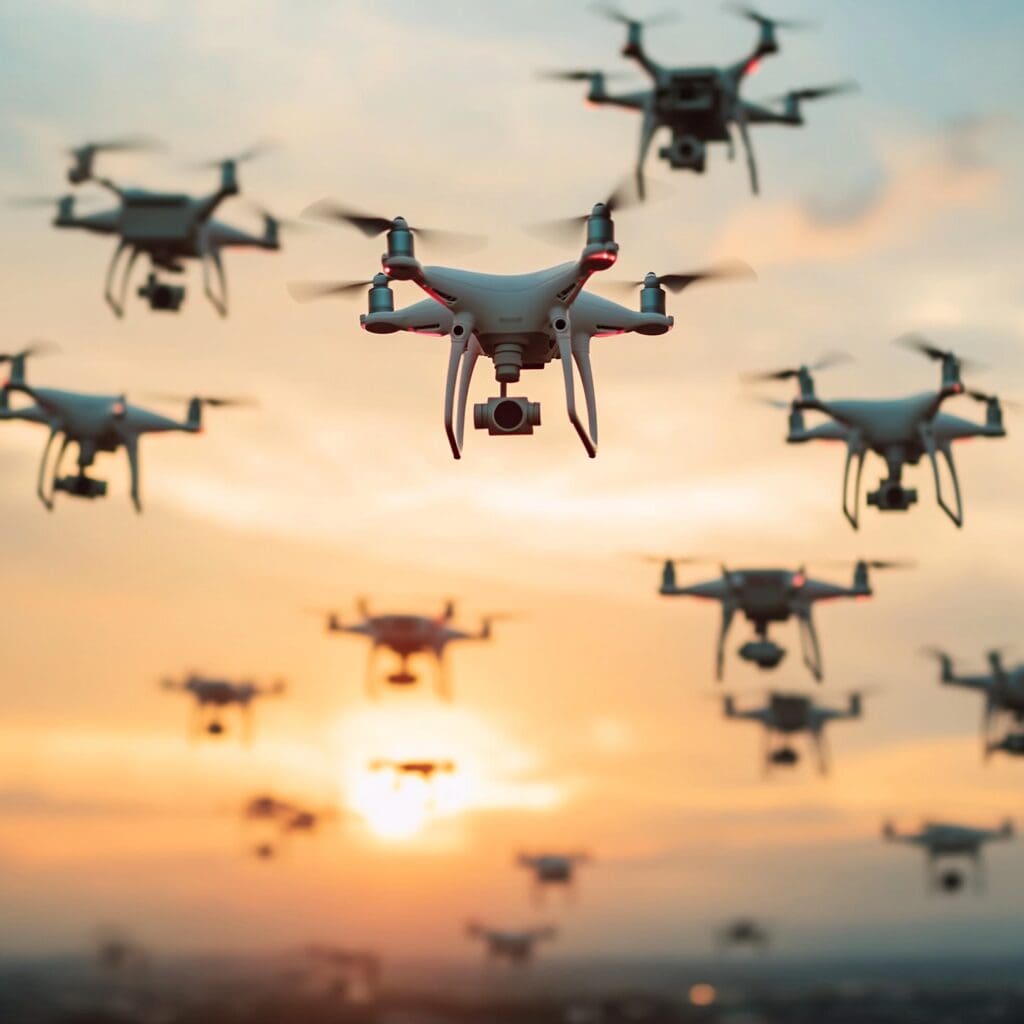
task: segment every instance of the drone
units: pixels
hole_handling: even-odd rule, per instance
[[[519,382],[523,370],[538,370],[556,359],[561,361],[568,417],[590,458],[597,457],[598,421],[590,351],[592,339],[634,332],[650,336],[666,334],[675,322],[666,312],[666,289],[676,294],[696,282],[751,273],[739,264],[684,274],[648,275],[642,280],[621,285],[627,290],[640,289],[639,312],[583,291],[593,274],[611,269],[618,257],[612,214],[633,199],[621,188],[585,216],[556,223],[559,234],[585,226],[586,240],[579,258],[562,265],[522,275],[495,275],[421,264],[415,256],[414,235],[441,240],[446,233],[414,228],[402,217],[391,219],[363,214],[326,199],[312,206],[305,213],[352,226],[369,238],[387,233],[387,251],[382,257],[382,272],[369,281],[293,284],[290,292],[299,301],[368,290],[368,313],[360,316],[360,325],[371,334],[388,334],[400,331],[451,338],[443,407],[445,430],[454,459],[462,458],[468,397],[472,376],[481,355],[493,360],[499,395],[473,407],[473,426],[493,436],[531,435],[541,422],[541,404],[509,394],[509,386]],[[391,281],[411,281],[431,298],[396,311]],[[586,424],[577,406],[573,361],[579,373],[586,407]]]
[[[484,941],[487,955],[490,959],[497,960],[503,959],[513,965],[521,966],[531,961],[538,942],[552,939],[557,936],[557,930],[550,926],[546,926],[520,931],[508,931],[496,930],[475,922],[469,922],[466,928],[467,936]]]
[[[72,162],[66,176],[74,187],[91,181],[112,193],[120,205],[99,212],[76,215],[74,194],[56,198],[30,198],[21,205],[56,204],[55,227],[118,236],[118,242],[106,275],[104,298],[116,316],[123,317],[132,270],[140,254],[150,257],[150,273],[138,293],[153,311],[179,312],[187,290],[160,278],[160,273],[181,274],[186,260],[198,260],[202,263],[204,292],[221,317],[228,315],[228,292],[221,252],[229,248],[252,248],[279,251],[281,221],[262,209],[263,232],[257,236],[214,219],[213,215],[225,199],[240,194],[237,166],[260,155],[266,147],[256,146],[242,153],[203,165],[220,171],[220,183],[212,193],[197,196],[176,192],[162,192],[118,186],[110,178],[94,175],[95,160],[102,153],[156,148],[149,139],[128,138],[85,144],[69,150]],[[122,263],[120,281],[115,295],[115,281]]]
[[[534,894],[539,900],[543,897],[545,889],[553,887],[562,887],[571,893],[574,887],[576,867],[590,862],[590,857],[585,853],[576,853],[542,853],[536,854],[520,853],[516,859],[516,864],[530,871],[533,877]]]
[[[380,958],[372,952],[311,944],[306,950],[307,958],[329,975],[331,994],[349,1003],[363,1003],[375,1001],[379,987],[381,971]]]
[[[833,721],[860,719],[862,715],[862,695],[856,692],[850,695],[848,708],[840,709],[821,706],[807,695],[774,692],[769,694],[766,706],[747,710],[738,710],[733,697],[727,695],[723,701],[725,718],[760,722],[765,728],[764,768],[767,773],[774,767],[793,767],[799,762],[799,755],[790,745],[772,746],[773,735],[777,733],[787,737],[803,731],[808,734],[815,750],[820,773],[824,775],[828,770],[828,759],[825,744],[824,729],[827,724]]]
[[[277,833],[279,843],[283,843],[289,837],[296,834],[311,834],[316,831],[323,820],[327,815],[323,812],[307,809],[289,801],[279,799],[269,794],[261,794],[250,799],[243,808],[242,813],[243,819],[248,822],[261,822],[270,824]],[[260,842],[254,849],[255,856],[260,859],[268,860],[276,856],[279,847],[272,842]]]
[[[370,763],[370,770],[374,772],[391,771],[395,779],[395,787],[400,788],[403,778],[418,778],[429,784],[438,776],[444,774],[454,774],[456,767],[454,762],[425,760],[421,761],[399,761],[383,759],[379,759]]]
[[[378,697],[378,682],[375,670],[378,651],[382,648],[390,650],[400,658],[400,667],[387,676],[387,682],[397,687],[412,686],[419,678],[410,670],[409,659],[417,654],[433,657],[437,664],[436,690],[442,698],[450,700],[452,695],[445,652],[449,643],[465,641],[487,641],[491,639],[493,623],[506,616],[494,614],[484,617],[479,632],[471,633],[452,627],[456,607],[452,601],[447,602],[439,615],[433,617],[409,614],[372,614],[367,602],[361,599],[357,604],[361,621],[347,625],[332,611],[327,618],[327,631],[331,633],[346,633],[367,637],[371,643],[367,668],[367,691],[370,697]]]
[[[224,679],[205,676],[190,671],[180,682],[167,677],[161,681],[164,690],[187,693],[194,698],[193,712],[189,731],[194,735],[205,733],[216,738],[225,734],[225,727],[221,719],[221,713],[229,706],[236,706],[240,709],[243,725],[243,737],[247,743],[251,736],[252,701],[258,698],[283,695],[288,686],[282,679],[265,688],[251,681],[234,682]]]
[[[951,858],[970,858],[974,864],[975,887],[979,890],[983,887],[983,874],[982,851],[987,843],[1012,839],[1015,833],[1013,822],[1007,821],[997,829],[981,829],[952,824],[926,822],[919,833],[900,835],[891,823],[886,823],[883,829],[883,835],[886,840],[922,847],[927,855],[929,888],[933,891],[956,892],[962,888],[964,881],[962,873],[957,869],[939,870],[939,861]]]
[[[896,340],[900,344],[941,364],[941,379],[938,389],[896,399],[858,399],[824,400],[817,397],[812,373],[837,363],[837,357],[829,357],[814,365],[756,374],[754,380],[797,380],[798,394],[790,404],[788,444],[800,444],[812,441],[845,442],[847,450],[842,489],[842,510],[853,529],[859,529],[861,478],[866,453],[873,451],[886,461],[888,475],[873,492],[867,494],[867,504],[883,512],[906,512],[918,499],[917,491],[902,484],[904,465],[916,465],[926,454],[932,466],[937,503],[958,528],[964,520],[960,485],[953,457],[953,442],[978,437],[1004,437],[1003,411],[998,396],[964,388],[960,374],[965,363],[955,353],[942,349],[914,334]],[[966,395],[986,406],[986,420],[983,425],[942,411],[945,401],[958,395]],[[955,505],[949,505],[940,474],[939,455],[943,457],[952,482]],[[803,413],[808,410],[824,413],[828,421],[807,429]],[[851,488],[851,468],[855,470]]]
[[[0,390],[0,420],[18,420],[43,424],[50,431],[39,468],[36,493],[45,507],[52,512],[56,493],[61,492],[81,499],[94,500],[107,496],[107,482],[87,475],[98,453],[125,450],[129,463],[131,501],[136,511],[141,514],[139,450],[140,437],[152,433],[181,432],[199,434],[203,429],[202,412],[204,407],[223,407],[247,403],[234,399],[196,396],[189,399],[186,418],[180,421],[129,403],[124,394],[100,395],[36,387],[26,381],[26,359],[42,350],[39,345],[11,354],[0,354],[0,364],[10,364],[10,375]],[[61,462],[71,442],[78,446],[78,473],[61,477]],[[9,402],[11,393],[25,395],[32,403],[15,409]],[[63,438],[56,458],[50,468],[50,453],[57,436]]]
[[[988,755],[998,750],[1014,753],[1024,753],[1015,749],[1020,745],[1019,734],[1012,733],[1006,736],[1002,742],[993,742],[993,734],[1003,717],[1009,717],[1019,726],[1024,725],[1024,664],[1009,669],[1004,665],[1002,654],[999,650],[989,651],[987,655],[990,667],[990,673],[975,675],[958,675],[954,671],[952,658],[946,652],[930,647],[926,652],[939,660],[941,668],[941,682],[946,685],[978,691],[984,698],[982,725],[983,752]]]
[[[767,636],[770,624],[796,618],[800,628],[801,644],[804,664],[819,683],[823,678],[822,656],[811,610],[816,602],[846,598],[865,599],[873,596],[868,570],[902,567],[905,563],[861,560],[855,564],[852,585],[848,587],[810,578],[804,569],[732,569],[722,566],[720,579],[683,586],[677,585],[676,564],[698,561],[686,558],[670,559],[664,561],[660,594],[667,597],[682,596],[717,601],[722,604],[722,620],[716,653],[716,680],[721,681],[723,677],[726,639],[736,612],[742,612],[755,628],[756,638],[745,643],[738,651],[740,657],[764,670],[776,669],[787,652]]]
[[[759,922],[750,918],[739,918],[728,923],[717,932],[716,938],[719,949],[723,953],[733,949],[747,948],[759,952],[767,952],[770,946],[770,936],[768,930]]]
[[[653,61],[647,53],[643,41],[643,28],[660,20],[636,21],[611,6],[600,6],[599,13],[627,27],[627,40],[621,55],[634,60],[653,81],[653,88],[619,95],[606,92],[606,73],[594,70],[577,70],[547,73],[545,77],[563,81],[589,82],[588,104],[613,106],[638,112],[642,115],[639,154],[635,170],[636,182],[641,198],[645,195],[644,170],[650,147],[659,129],[669,129],[672,141],[658,153],[672,168],[702,174],[706,171],[708,144],[725,143],[730,161],[735,158],[735,129],[745,150],[752,192],[759,194],[759,174],[749,129],[751,125],[772,124],[800,127],[804,125],[802,103],[854,91],[856,86],[848,83],[793,90],[764,105],[749,102],[739,94],[746,77],[756,71],[765,57],[779,53],[777,30],[803,28],[805,23],[770,18],[749,7],[737,5],[732,10],[757,24],[760,33],[752,52],[736,63],[725,67],[667,68]]]

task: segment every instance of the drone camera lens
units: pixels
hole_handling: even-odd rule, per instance
[[[526,410],[516,400],[503,400],[496,405],[493,411],[493,418],[496,425],[504,431],[513,431],[522,426],[526,417]]]

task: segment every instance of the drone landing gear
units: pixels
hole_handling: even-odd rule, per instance
[[[139,250],[122,241],[115,250],[109,266],[105,284],[104,299],[118,318],[123,317],[128,287],[132,270],[139,254]],[[115,297],[112,290],[119,263],[126,250],[129,254],[121,278],[119,290],[119,295]]]

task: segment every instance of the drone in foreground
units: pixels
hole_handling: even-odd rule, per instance
[[[297,834],[311,834],[317,830],[327,814],[321,811],[312,810],[268,794],[260,794],[250,799],[242,809],[243,820],[249,823],[262,823],[271,826],[276,839],[262,841],[254,847],[254,855],[260,859],[267,860],[275,857],[281,845],[290,837]]]
[[[466,929],[468,937],[482,940],[485,944],[487,955],[490,959],[497,960],[503,959],[514,965],[524,965],[532,960],[538,942],[554,939],[557,935],[557,930],[550,926],[546,926],[520,931],[505,931],[493,929],[476,922],[470,922]]]
[[[1012,822],[1007,821],[997,829],[981,829],[954,824],[926,822],[919,833],[911,834],[899,834],[891,823],[886,823],[883,829],[883,835],[886,840],[921,847],[927,858],[929,888],[933,891],[957,892],[963,887],[964,877],[959,869],[941,870],[940,861],[952,858],[966,858],[973,861],[975,886],[980,891],[983,887],[983,848],[988,843],[1013,839],[1015,832]]]
[[[141,512],[139,450],[140,437],[152,433],[182,432],[196,434],[202,431],[202,412],[204,407],[222,407],[245,403],[232,399],[196,396],[189,399],[186,418],[180,421],[129,403],[124,394],[98,395],[36,387],[26,382],[26,359],[40,350],[39,346],[11,354],[0,354],[0,363],[10,363],[10,375],[0,390],[0,420],[18,420],[39,423],[49,428],[49,436],[44,449],[37,480],[37,495],[47,509],[52,511],[56,493],[87,499],[103,498],[107,492],[107,482],[87,476],[98,453],[125,450],[129,463],[131,500],[137,512]],[[74,442],[78,448],[78,471],[76,475],[60,476],[61,464],[67,448]],[[32,403],[15,409],[10,405],[11,393],[25,395]],[[50,452],[58,435],[62,441],[53,465],[49,466]]]
[[[799,753],[787,742],[777,746],[772,743],[775,733],[787,738],[799,733],[807,733],[814,748],[820,773],[826,774],[829,767],[824,731],[827,724],[833,721],[861,719],[862,715],[862,694],[856,693],[850,694],[848,709],[839,709],[822,706],[806,695],[774,692],[769,694],[766,706],[739,711],[732,696],[723,697],[725,718],[760,722],[765,728],[764,767],[767,774],[774,767],[793,767],[799,762]]]
[[[517,865],[528,870],[533,877],[533,889],[535,897],[538,901],[542,901],[546,888],[563,887],[570,894],[574,891],[576,871],[577,867],[590,862],[590,857],[585,853],[520,853],[515,860]]]
[[[646,52],[642,36],[646,22],[632,19],[615,8],[604,6],[598,8],[605,16],[626,26],[627,40],[621,55],[634,60],[653,81],[653,88],[617,95],[606,92],[606,76],[602,71],[582,70],[548,73],[546,77],[560,80],[589,82],[588,104],[613,106],[637,112],[642,117],[639,153],[635,173],[641,198],[645,194],[644,169],[650,147],[659,129],[669,129],[672,141],[658,153],[672,168],[705,173],[708,144],[726,144],[730,161],[735,158],[735,130],[744,146],[753,194],[760,192],[758,170],[749,129],[751,125],[772,124],[800,127],[804,124],[802,103],[852,91],[856,88],[851,82],[791,91],[766,105],[748,102],[739,93],[746,77],[756,71],[764,58],[779,53],[777,30],[803,27],[803,23],[770,18],[749,7],[736,5],[735,12],[757,24],[760,33],[752,52],[734,64],[724,67],[696,67],[668,68],[654,61]]]
[[[960,675],[955,672],[951,656],[939,649],[931,648],[926,652],[939,659],[941,670],[941,682],[945,685],[959,687],[976,691],[983,696],[982,735],[983,751],[986,756],[998,750],[1015,754],[1024,752],[1017,749],[1020,745],[1019,734],[1010,733],[1001,741],[995,741],[994,736],[1003,718],[1009,718],[1018,726],[1024,725],[1024,665],[1007,668],[1004,664],[1001,651],[995,650],[989,651],[987,655],[990,667],[990,672],[976,675]]]
[[[457,629],[452,624],[455,614],[454,602],[449,601],[438,616],[426,616],[411,614],[373,614],[364,599],[358,602],[359,622],[345,624],[334,611],[328,614],[327,632],[364,636],[371,641],[366,681],[368,696],[378,697],[378,683],[375,671],[378,652],[382,649],[390,650],[400,658],[400,667],[386,677],[388,683],[398,687],[414,685],[419,679],[409,668],[409,659],[421,654],[433,658],[437,665],[436,688],[439,696],[447,700],[453,698],[445,653],[449,644],[464,641],[487,641],[491,639],[493,623],[506,617],[500,614],[484,615],[479,633],[472,633]]]
[[[559,235],[585,227],[586,242],[578,259],[555,267],[521,275],[497,275],[421,264],[415,256],[414,237],[441,239],[446,233],[414,228],[402,217],[391,219],[359,213],[327,200],[308,208],[307,214],[353,226],[369,238],[387,233],[387,251],[382,257],[382,273],[367,281],[294,284],[290,293],[300,300],[354,293],[368,288],[368,313],[360,316],[360,325],[369,333],[388,334],[400,331],[451,338],[443,408],[445,429],[454,458],[462,457],[467,406],[472,374],[481,355],[493,360],[499,395],[473,407],[473,425],[493,436],[530,435],[541,422],[541,405],[508,393],[509,386],[519,381],[523,370],[538,370],[556,359],[561,361],[568,416],[590,458],[597,457],[598,429],[594,379],[590,355],[592,338],[634,333],[663,336],[675,323],[666,313],[666,289],[675,293],[701,281],[750,272],[748,267],[730,266],[685,274],[649,275],[622,287],[640,290],[639,312],[583,291],[592,276],[614,266],[620,249],[614,238],[613,212],[633,201],[623,189],[595,206],[588,216],[557,222]],[[411,281],[431,298],[396,311],[391,281]],[[585,421],[577,407],[574,361],[584,390]]]
[[[767,952],[770,946],[770,935],[766,927],[761,923],[751,918],[738,918],[719,929],[716,935],[716,944],[722,953],[738,949],[748,949],[762,953]]]
[[[747,641],[738,651],[740,657],[764,670],[777,668],[787,652],[767,636],[770,624],[795,618],[799,624],[803,659],[806,666],[816,680],[823,679],[822,657],[812,614],[814,603],[846,598],[863,599],[873,596],[868,570],[900,567],[905,563],[860,560],[855,564],[852,585],[848,587],[810,578],[804,569],[730,569],[723,565],[719,579],[683,586],[677,584],[676,564],[697,561],[696,559],[665,559],[659,594],[670,597],[681,596],[721,602],[722,618],[716,653],[716,679],[722,681],[727,636],[735,614],[741,611],[756,630],[756,639]]]
[[[194,736],[205,734],[216,738],[226,733],[221,714],[229,707],[237,706],[241,714],[243,739],[247,743],[251,737],[252,713],[252,702],[259,698],[283,695],[287,688],[286,682],[279,680],[269,686],[263,687],[251,681],[234,682],[224,679],[205,676],[190,671],[180,682],[169,677],[162,680],[161,685],[165,690],[186,693],[193,698],[193,711],[190,721],[190,733]]]
[[[941,364],[941,379],[938,389],[896,399],[857,399],[821,400],[816,394],[812,372],[834,364],[838,360],[833,356],[816,364],[754,375],[754,380],[797,380],[798,394],[790,404],[788,444],[800,444],[812,441],[845,442],[847,450],[842,489],[842,509],[853,529],[859,529],[861,478],[866,453],[873,451],[886,461],[888,475],[873,492],[867,494],[867,503],[882,512],[907,511],[918,499],[917,491],[902,485],[903,466],[917,464],[925,454],[931,463],[938,505],[959,528],[963,526],[963,508],[959,481],[953,457],[953,442],[978,437],[1004,438],[1003,411],[998,396],[964,388],[960,375],[965,362],[952,352],[944,350],[915,335],[901,337],[897,342]],[[945,401],[960,394],[970,397],[986,406],[986,422],[981,424],[941,411]],[[940,472],[939,454],[945,462],[952,483],[955,505],[948,504]],[[804,411],[822,412],[829,420],[809,428],[805,425]],[[855,464],[852,486],[850,476]]]
[[[150,270],[145,285],[137,291],[153,311],[178,312],[185,298],[186,288],[160,278],[159,273],[182,274],[186,260],[201,261],[205,294],[220,316],[227,316],[228,296],[222,253],[227,248],[252,248],[279,251],[282,222],[262,209],[263,233],[254,235],[214,219],[213,215],[224,200],[239,194],[237,166],[263,153],[263,147],[253,147],[243,153],[204,165],[220,171],[220,185],[209,194],[196,196],[178,192],[163,192],[118,186],[110,179],[93,173],[97,156],[105,152],[153,149],[155,144],[145,139],[126,139],[87,143],[70,150],[72,162],[66,177],[74,187],[91,181],[112,193],[119,205],[96,213],[76,214],[74,194],[55,199],[30,199],[22,203],[34,205],[56,203],[55,227],[119,237],[106,277],[104,298],[117,317],[123,316],[132,269],[139,255],[149,256]],[[120,264],[124,264],[115,294],[115,282]]]

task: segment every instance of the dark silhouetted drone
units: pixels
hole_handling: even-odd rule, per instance
[[[288,685],[281,679],[268,686],[263,687],[252,681],[233,682],[225,679],[205,676],[191,671],[180,681],[169,678],[162,679],[161,685],[165,690],[189,694],[193,699],[193,713],[190,720],[190,734],[194,736],[205,734],[216,737],[224,735],[225,729],[222,719],[222,713],[227,707],[237,706],[241,713],[243,729],[242,736],[247,743],[251,737],[252,713],[252,703],[255,699],[270,696],[279,696],[285,693]]]
[[[770,946],[770,936],[766,927],[761,923],[751,918],[738,918],[719,929],[716,935],[716,943],[720,951],[724,953],[735,949],[750,949],[762,953],[767,952]]]
[[[776,734],[788,738],[799,733],[807,733],[814,748],[820,773],[826,774],[829,767],[824,731],[827,724],[833,721],[862,718],[862,694],[856,693],[850,694],[848,709],[839,709],[822,706],[806,695],[774,692],[768,695],[767,705],[757,708],[739,711],[732,696],[724,696],[724,713],[727,718],[760,722],[765,728],[764,767],[767,774],[774,767],[793,767],[800,761],[797,751],[785,741],[782,745],[773,745],[773,739]]]
[[[550,926],[546,926],[518,931],[509,931],[497,930],[472,921],[467,924],[466,930],[469,937],[484,941],[487,955],[490,959],[497,960],[505,959],[510,964],[522,966],[532,960],[537,942],[554,939],[557,935],[557,930]]]
[[[313,810],[268,794],[260,794],[247,801],[242,810],[243,820],[248,823],[262,823],[270,826],[274,833],[274,839],[258,842],[253,851],[257,858],[267,860],[274,858],[283,843],[296,834],[313,834],[328,816],[329,812]]]
[[[964,880],[962,872],[957,869],[941,870],[940,861],[952,858],[967,858],[973,862],[975,886],[979,890],[983,888],[984,876],[982,855],[984,846],[989,843],[1013,838],[1015,831],[1011,821],[1007,821],[997,829],[981,829],[954,824],[926,822],[917,834],[898,834],[892,823],[886,823],[883,829],[883,835],[886,840],[917,846],[923,849],[927,858],[929,888],[934,891],[956,892],[963,887]]]
[[[571,853],[520,853],[516,859],[516,864],[528,870],[532,874],[534,896],[538,901],[542,899],[546,889],[556,887],[561,887],[571,894],[574,890],[577,867],[590,862],[589,855],[581,852]]]
[[[121,187],[108,178],[94,175],[94,162],[100,153],[155,148],[147,139],[127,139],[88,143],[70,150],[72,163],[67,176],[72,185],[94,182],[113,193],[120,205],[104,211],[76,215],[74,195],[67,195],[55,200],[33,199],[23,201],[31,204],[56,202],[57,212],[53,226],[119,237],[107,274],[104,297],[116,316],[123,316],[132,269],[139,255],[149,256],[151,268],[145,285],[138,292],[154,311],[178,312],[185,298],[185,287],[160,280],[158,273],[182,274],[186,260],[199,260],[202,264],[205,295],[221,316],[228,314],[227,284],[222,259],[223,250],[237,247],[279,250],[281,221],[261,209],[263,232],[256,236],[212,218],[224,199],[238,195],[237,165],[261,154],[266,147],[256,146],[242,153],[204,165],[220,169],[220,187],[204,196]],[[116,294],[115,279],[123,256],[124,264]],[[212,278],[215,273],[218,284],[215,292]]]
[[[195,434],[202,432],[202,411],[204,406],[221,407],[245,403],[231,399],[195,396],[189,399],[186,420],[180,421],[129,403],[124,394],[96,395],[33,386],[26,382],[25,364],[28,357],[40,349],[31,347],[15,354],[0,354],[0,363],[10,363],[10,374],[0,391],[0,420],[20,420],[42,424],[50,430],[40,465],[37,481],[37,495],[47,509],[52,511],[56,492],[64,492],[70,496],[88,499],[103,498],[107,492],[107,482],[86,475],[98,453],[124,449],[128,457],[131,500],[137,512],[142,512],[140,493],[139,440],[146,434],[178,431]],[[59,476],[65,451],[73,442],[78,446],[78,473],[73,476]],[[10,393],[24,394],[32,403],[15,409],[10,404]],[[62,441],[52,467],[48,470],[49,458],[53,443],[59,435]]]
[[[684,586],[677,585],[676,564],[700,560],[682,558],[665,560],[659,593],[664,596],[684,596],[721,602],[722,622],[717,645],[716,664],[716,680],[723,678],[726,639],[735,614],[741,611],[756,629],[757,638],[744,644],[738,651],[741,658],[763,669],[774,669],[782,660],[787,652],[767,636],[770,624],[795,618],[799,624],[804,663],[817,681],[823,678],[822,657],[812,614],[814,603],[845,598],[866,599],[873,595],[868,570],[899,567],[904,564],[890,561],[858,561],[854,568],[852,585],[848,587],[810,578],[804,569],[732,569],[722,566],[720,579]]]
[[[930,647],[927,652],[939,660],[941,667],[941,682],[946,685],[960,687],[976,691],[983,696],[982,735],[983,751],[986,756],[997,750],[1015,754],[1024,752],[1017,749],[1019,743],[1015,734],[1011,733],[1000,742],[994,742],[994,735],[998,730],[1003,719],[1008,718],[1018,726],[1024,725],[1024,665],[1007,668],[1004,663],[1002,653],[998,650],[988,651],[989,672],[976,675],[960,675],[954,672],[952,657],[945,652]]]
[[[370,763],[370,770],[375,772],[390,771],[394,774],[396,788],[400,786],[404,778],[418,778],[427,783],[431,782],[438,776],[444,774],[454,774],[456,767],[453,761],[439,760],[430,760],[402,761],[383,759],[378,759]]]
[[[554,360],[561,360],[568,415],[590,458],[597,454],[597,412],[590,352],[592,339],[633,332],[658,336],[670,331],[675,320],[666,314],[666,288],[675,293],[699,281],[749,272],[749,268],[733,266],[686,274],[648,275],[643,280],[622,287],[640,288],[639,312],[582,291],[593,274],[612,268],[618,257],[612,214],[631,200],[621,189],[586,216],[557,223],[559,234],[585,226],[586,242],[578,260],[523,275],[495,275],[421,264],[414,254],[414,234],[428,241],[446,234],[410,227],[405,219],[364,215],[327,200],[313,205],[305,213],[353,226],[368,237],[387,234],[387,251],[382,257],[383,271],[370,281],[294,284],[291,295],[300,300],[358,292],[368,287],[368,313],[360,316],[361,326],[370,333],[383,334],[403,331],[451,338],[444,404],[445,429],[453,456],[461,459],[470,382],[480,355],[492,359],[501,393],[474,407],[473,426],[499,436],[532,434],[541,421],[540,404],[508,393],[509,385],[520,381],[521,371],[541,369]],[[391,281],[412,281],[431,297],[396,312]],[[573,361],[579,371],[586,407],[586,424],[577,409]]]
[[[455,628],[451,625],[455,614],[455,604],[449,600],[439,615],[433,617],[410,614],[372,614],[366,601],[362,599],[357,604],[362,621],[346,625],[334,612],[328,613],[327,632],[364,636],[370,640],[370,648],[366,682],[368,695],[378,697],[377,677],[375,672],[378,650],[388,649],[400,658],[400,668],[386,676],[388,683],[397,686],[408,686],[417,683],[418,677],[410,670],[409,659],[418,654],[433,658],[437,665],[436,687],[439,695],[447,700],[453,698],[445,653],[449,644],[464,641],[486,641],[491,639],[493,622],[505,617],[499,614],[484,616],[480,632],[470,633]]]
[[[597,10],[626,27],[628,37],[621,54],[636,61],[653,82],[653,88],[617,95],[606,92],[606,76],[602,71],[580,70],[548,73],[546,77],[562,80],[589,82],[588,104],[608,105],[638,112],[642,116],[639,152],[635,174],[641,198],[645,194],[644,167],[651,144],[660,128],[671,131],[671,142],[658,153],[673,168],[705,173],[708,143],[725,143],[730,160],[735,157],[735,129],[745,150],[752,192],[759,193],[758,170],[749,130],[751,125],[774,124],[798,127],[804,124],[801,103],[851,91],[856,87],[848,83],[793,90],[766,105],[748,102],[739,94],[745,78],[756,70],[764,58],[779,53],[777,30],[803,27],[801,22],[772,19],[747,6],[735,5],[732,10],[759,25],[759,37],[753,51],[736,63],[725,67],[693,67],[671,68],[660,65],[647,54],[643,41],[643,27],[662,19],[634,20],[615,8],[601,4]]]
[[[1005,437],[1001,401],[994,395],[965,389],[961,379],[962,360],[952,352],[943,350],[917,336],[905,336],[897,342],[941,363],[941,380],[938,389],[896,399],[856,399],[824,400],[817,397],[812,372],[837,362],[832,356],[814,365],[754,375],[758,380],[797,380],[799,393],[790,405],[788,444],[799,444],[815,440],[846,443],[847,453],[843,481],[842,505],[844,514],[853,528],[858,530],[862,471],[867,451],[875,452],[887,463],[888,475],[867,498],[867,503],[883,511],[907,511],[917,500],[917,491],[903,486],[902,475],[904,465],[916,465],[925,454],[931,462],[938,504],[959,528],[963,523],[963,508],[959,481],[953,458],[953,442],[976,437]],[[986,405],[986,423],[979,424],[942,411],[943,404],[951,397],[966,395]],[[940,453],[946,463],[954,491],[955,508],[946,503],[938,457]],[[821,412],[830,419],[807,429],[804,420],[805,410]],[[850,475],[855,463],[856,469],[851,492]]]

